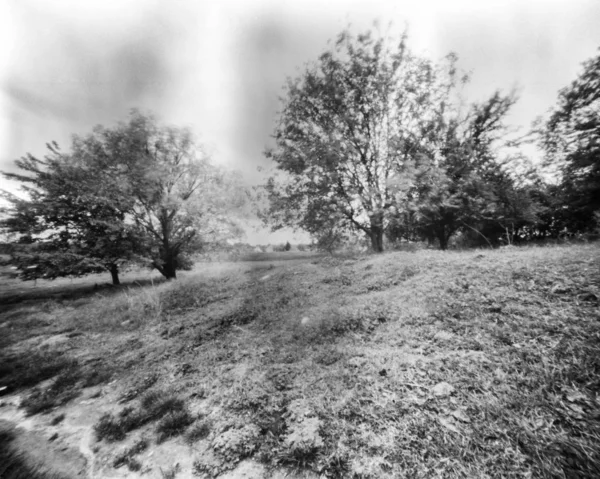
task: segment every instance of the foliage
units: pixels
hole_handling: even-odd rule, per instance
[[[183,409],[183,410],[174,411],[164,416],[159,422],[156,429],[158,443],[163,442],[168,439],[175,436],[181,435],[189,425],[193,423],[194,419],[187,410]]]
[[[148,441],[143,438],[138,441],[132,446],[121,453],[114,459],[113,464],[114,469],[126,465],[130,471],[137,471],[141,469],[141,464],[135,458],[135,456],[145,451],[148,447]]]
[[[64,371],[60,373],[49,387],[45,389],[35,389],[27,397],[22,400],[21,405],[25,410],[28,415],[32,415],[51,410],[66,403],[78,395],[79,391],[76,385],[81,380],[81,372],[78,367],[77,363],[73,362]]]
[[[504,96],[497,92],[488,101],[473,105],[464,116],[457,92],[463,79],[458,79],[455,54],[438,64],[414,55],[407,49],[405,36],[395,44],[388,38],[376,36],[370,32],[355,37],[344,30],[331,50],[327,51],[297,79],[289,82],[281,118],[275,132],[276,147],[266,153],[277,165],[279,173],[268,180],[265,189],[272,204],[263,216],[277,228],[285,225],[301,227],[316,237],[321,249],[332,250],[352,230],[368,235],[373,251],[382,251],[385,232],[393,242],[400,237],[438,239],[441,249],[446,249],[450,237],[461,228],[473,228],[481,222],[496,221],[502,230],[514,229],[537,220],[531,199],[523,202],[528,190],[518,188],[512,178],[500,164],[497,150],[502,146],[516,147],[515,139],[500,141],[507,132],[503,120],[516,99],[514,95]]]
[[[454,58],[450,56],[445,64],[439,66],[409,53],[404,36],[394,45],[382,37],[376,38],[371,32],[355,37],[344,30],[331,50],[327,51],[297,79],[288,83],[286,101],[275,133],[276,147],[266,153],[284,174],[269,179],[265,188],[272,203],[266,217],[277,227],[284,225],[300,226],[312,234],[334,229],[361,231],[370,237],[374,251],[382,251],[384,234],[392,207],[405,195],[414,174],[414,159],[420,143],[428,134],[431,120],[443,105],[445,98],[455,82]]]
[[[560,91],[557,105],[542,129],[540,138],[545,154],[546,165],[558,172],[561,193],[568,211],[568,229],[572,232],[585,232],[593,228],[593,213],[600,209],[600,54],[583,64],[583,71],[571,84]]]
[[[235,222],[227,217],[226,212],[235,206],[239,206],[244,203],[243,189],[239,186],[240,178],[213,165],[208,155],[195,142],[189,130],[160,125],[152,116],[133,111],[128,123],[122,123],[113,128],[96,127],[92,135],[75,140],[75,148],[83,159],[92,159],[87,163],[104,182],[118,185],[123,197],[130,198],[131,203],[127,213],[132,220],[142,241],[144,254],[149,257],[152,266],[157,269],[168,279],[176,277],[176,270],[189,268],[189,253],[199,248],[202,241],[212,240],[216,238],[239,235],[241,231]]]
[[[210,421],[202,421],[189,429],[185,436],[186,444],[191,445],[200,440],[206,439],[209,435],[211,430],[211,425]]]
[[[8,178],[21,181],[29,198],[25,200],[13,195],[5,195],[13,206],[8,210],[9,216],[0,223],[8,231],[19,234],[13,254],[15,264],[21,272],[22,279],[53,278],[64,276],[79,276],[104,270],[110,271],[115,284],[119,283],[118,274],[120,265],[136,259],[140,244],[133,228],[124,221],[129,201],[115,189],[112,183],[99,182],[98,177],[93,171],[81,167],[77,153],[65,154],[54,143],[48,146],[49,152],[43,161],[29,155],[15,162],[23,173],[15,174],[3,174]]]
[[[7,230],[21,234],[19,252],[14,257],[24,279],[43,277],[76,276],[108,269],[117,285],[119,266],[131,261],[144,262],[159,270],[166,278],[176,278],[176,270],[191,268],[190,254],[200,248],[203,242],[241,235],[241,229],[228,213],[244,204],[245,197],[239,176],[214,166],[207,155],[196,143],[188,130],[161,125],[152,116],[133,111],[128,121],[111,128],[97,126],[92,133],[84,137],[74,137],[70,154],[61,153],[56,144],[49,145],[50,152],[43,161],[29,155],[16,162],[24,174],[4,174],[31,186],[26,189],[29,198],[25,200],[8,195],[13,205],[8,218],[1,223]]]
[[[192,423],[186,410],[184,401],[161,391],[150,391],[143,396],[137,409],[132,407],[127,407],[123,409],[115,416],[109,413],[104,414],[94,426],[95,435],[98,440],[104,439],[110,442],[123,440],[130,431],[141,427],[150,422],[161,419],[167,415],[171,416],[157,431],[161,439],[177,430],[184,428],[183,423],[189,420],[188,424]]]
[[[30,351],[23,355],[11,354],[7,351],[0,354],[0,381],[5,388],[0,394],[15,392],[22,388],[34,386],[44,381],[54,377],[72,366],[72,362],[62,354]]]
[[[467,115],[463,119],[459,109],[451,107],[439,115],[432,127],[437,131],[419,145],[423,154],[419,155],[414,183],[389,230],[388,238],[393,241],[403,238],[407,240],[426,239],[431,243],[436,239],[442,249],[446,249],[452,236],[459,230],[474,233],[488,244],[497,243],[503,236],[510,244],[524,227],[537,224],[540,209],[530,191],[530,182],[534,180],[532,169],[527,167],[525,160],[515,149],[521,142],[511,137],[509,129],[503,121],[517,98],[512,94],[505,96],[497,92],[486,101],[471,106]],[[526,167],[525,171],[516,171],[519,166]]]

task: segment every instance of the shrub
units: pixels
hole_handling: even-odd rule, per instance
[[[187,433],[185,437],[186,442],[190,445],[200,440],[202,440],[208,437],[210,433],[211,429],[211,423],[207,421],[204,421],[200,423],[193,426]]]
[[[113,462],[113,467],[118,468],[124,465],[128,467],[130,471],[139,471],[142,466],[140,462],[136,460],[134,456],[146,450],[148,446],[148,442],[146,439],[142,438],[133,445],[133,446],[117,456]]]
[[[172,437],[182,434],[185,430],[194,420],[187,410],[180,410],[166,414],[160,421],[156,429],[157,435],[157,441],[160,443]]]
[[[47,411],[56,407],[63,405],[78,395],[79,391],[76,386],[81,377],[81,372],[76,362],[70,362],[60,374],[56,377],[51,386],[44,390],[36,389],[26,398],[22,401],[21,405],[25,410],[28,415],[31,415]]]
[[[252,423],[239,428],[231,428],[221,433],[213,440],[212,447],[227,463],[234,464],[251,455],[256,449],[258,445],[258,440],[260,436],[260,428]]]

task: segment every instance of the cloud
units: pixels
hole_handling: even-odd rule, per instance
[[[0,90],[3,96],[2,116],[9,121],[10,132],[4,135],[9,143],[1,145],[3,155],[20,155],[55,138],[41,138],[30,144],[15,130],[31,128],[32,124],[47,123],[49,134],[53,130],[52,125],[61,124],[65,133],[58,140],[64,140],[67,135],[89,131],[96,123],[111,123],[124,118],[133,106],[160,112],[166,108],[173,93],[178,91],[177,64],[177,46],[186,40],[178,28],[176,16],[162,14],[161,8],[141,9],[130,20],[118,22],[100,21],[96,18],[82,17],[74,22],[63,12],[34,10],[29,2],[15,4],[12,12],[17,36],[7,70],[0,83]]]

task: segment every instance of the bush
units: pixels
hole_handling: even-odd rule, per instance
[[[200,423],[193,426],[188,432],[185,437],[186,442],[190,445],[200,440],[202,440],[208,437],[210,433],[211,429],[211,423],[207,421],[204,421]]]
[[[156,429],[157,435],[157,441],[160,443],[172,437],[182,434],[185,430],[194,420],[187,410],[181,410],[172,412],[164,416],[160,421]]]

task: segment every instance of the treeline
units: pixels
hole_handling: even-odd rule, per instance
[[[373,251],[382,251],[385,243],[419,240],[437,244],[444,250],[455,235],[473,245],[510,243],[544,238],[594,233],[600,218],[599,177],[600,57],[585,63],[583,74],[570,86],[561,91],[554,113],[533,131],[521,136],[505,122],[518,97],[513,93],[492,92],[485,102],[466,104],[460,93],[468,78],[459,73],[456,56],[450,54],[439,64],[410,52],[404,36],[396,42],[369,32],[355,37],[347,31],[340,35],[335,44],[297,78],[289,81],[280,120],[275,132],[276,146],[267,152],[278,168],[264,187],[270,204],[262,212],[264,220],[278,227],[298,226],[310,232],[327,249],[359,233],[369,238]],[[521,152],[521,145],[537,141],[545,153],[544,168],[534,167]]]
[[[600,55],[584,64],[581,75],[560,92],[557,104],[547,119],[523,136],[506,122],[517,95],[493,91],[486,100],[467,104],[462,91],[469,78],[459,72],[457,57],[451,53],[440,63],[418,56],[408,49],[406,35],[396,40],[369,32],[358,36],[344,30],[333,45],[287,85],[272,147],[266,151],[276,170],[253,196],[260,217],[274,229],[293,226],[311,234],[315,248],[329,251],[366,237],[375,252],[403,241],[426,241],[445,250],[457,236],[464,244],[489,246],[563,236],[594,235],[600,223]],[[129,264],[144,264],[161,272],[167,278],[175,278],[177,270],[191,267],[191,257],[208,244],[220,244],[243,235],[240,219],[247,218],[249,194],[239,176],[216,166],[188,130],[164,125],[151,116],[134,111],[126,122],[110,127],[97,126],[88,136],[74,137],[69,151],[63,151],[53,142],[42,160],[29,154],[16,161],[19,173],[4,173],[4,177],[24,183],[27,198],[5,194],[11,205],[2,212],[0,227],[13,238],[10,254],[23,279],[75,276],[107,270],[117,285],[120,271]],[[521,153],[523,144],[537,142],[544,153],[544,165],[534,165]]]

